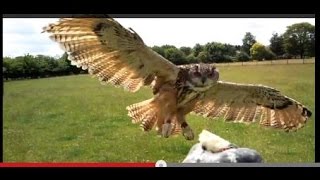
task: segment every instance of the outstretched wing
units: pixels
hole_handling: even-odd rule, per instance
[[[202,115],[205,117],[223,117],[225,121],[249,123],[254,122],[260,122],[261,125],[284,129],[287,131],[291,130],[295,130],[303,127],[307,120],[312,114],[305,106],[295,100],[283,95],[277,90],[266,86],[258,85],[241,84],[218,81],[217,85],[216,85],[205,92],[204,96],[196,102],[193,112],[197,114]]]
[[[68,53],[68,59],[75,65],[84,69],[88,69],[89,73],[98,77],[100,81],[122,86],[129,91],[134,92],[138,90],[145,85],[150,85],[155,78],[163,82],[176,80],[177,75],[179,70],[175,65],[145,45],[142,39],[131,29],[124,29],[118,22],[111,18],[62,18],[56,24],[51,24],[43,28],[44,32],[53,33],[50,37],[52,40],[59,43],[62,49]]]

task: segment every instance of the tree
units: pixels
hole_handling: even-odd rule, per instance
[[[247,52],[245,53],[250,54],[250,49],[253,45],[254,44],[256,43],[255,36],[253,36],[250,32],[246,32],[246,33],[243,39],[242,38],[243,43],[242,47],[242,51]]]
[[[211,43],[207,43],[205,46],[205,51],[207,52],[208,58],[206,61],[201,61],[204,62],[218,62],[223,61],[223,55],[225,51],[225,49],[222,43],[212,42]]]
[[[69,71],[70,67],[68,62],[64,59],[60,58],[58,61],[58,65],[57,70],[58,68],[58,74],[61,75],[68,75],[69,73]]]
[[[236,60],[241,62],[245,62],[250,60],[250,56],[245,52],[241,51],[239,52],[238,52],[236,56]]]
[[[225,48],[225,54],[223,55],[234,56],[235,56],[237,51],[237,46],[232,45],[228,44],[224,44]]]
[[[35,59],[37,63],[39,68],[38,75],[38,76],[43,77],[49,76],[49,73],[50,71],[48,62],[51,57],[42,55],[37,55],[35,58]]]
[[[165,56],[164,49],[164,48],[158,46],[154,46],[153,45],[152,50],[156,52],[162,56],[164,57]]]
[[[272,52],[275,53],[276,56],[283,56],[285,54],[284,45],[284,39],[282,35],[279,36],[278,33],[274,33],[271,38],[270,41],[270,45],[269,47]]]
[[[78,66],[71,65],[71,61],[69,60],[68,59],[68,54],[66,53],[64,53],[60,59],[60,60],[65,62],[67,64],[68,68],[67,72],[69,73],[67,74],[81,74],[79,73],[83,70],[82,69],[77,67]]]
[[[241,46],[240,45],[236,45],[234,46],[236,50],[236,51],[240,51],[241,50]]]
[[[201,62],[207,62],[208,60],[208,53],[205,51],[203,51],[199,53],[198,56],[198,60]]]
[[[6,80],[7,80],[11,77],[12,71],[12,66],[11,68],[12,64],[12,60],[13,62],[12,58],[8,57],[4,57],[3,60],[3,75]]]
[[[181,51],[187,56],[191,54],[192,53],[192,49],[190,47],[186,47],[184,46],[179,48],[180,50]]]
[[[173,45],[166,45],[168,44],[162,46],[160,47],[164,49],[177,48]]]
[[[269,48],[267,48],[263,45],[257,42],[258,43],[256,43],[251,47],[250,52],[251,55],[253,59],[260,60],[260,61],[265,59],[266,60],[270,60],[275,58],[275,56]]]
[[[266,52],[265,53],[265,59],[267,60],[271,60],[276,59],[276,57],[275,53],[274,53],[269,49],[271,48],[265,47]]]
[[[13,79],[25,77],[25,72],[23,58],[24,57],[21,56],[14,58],[11,62],[10,68],[11,72],[11,78],[15,78]]]
[[[49,74],[50,76],[54,76],[58,75],[58,62],[55,58],[51,57],[49,59],[48,57],[48,62]]]
[[[203,51],[204,49],[205,48],[201,45],[197,43],[193,48],[192,50],[195,57],[198,57],[199,53]]]
[[[172,47],[164,50],[165,52],[165,58],[166,58],[175,64],[179,65],[181,64],[185,64],[186,62],[186,58],[184,53],[175,47]]]
[[[236,53],[236,50],[234,46],[228,44],[224,44],[216,42],[210,42],[212,43],[207,43],[204,47],[204,51],[207,52],[208,59],[207,59],[203,62],[217,62],[215,63],[224,62],[228,62],[232,61],[234,55],[235,57]]]
[[[153,46],[152,49],[153,50],[167,59],[176,64],[183,64],[188,63],[186,59],[187,56],[191,54],[191,51],[192,49],[188,47],[182,47],[179,49],[172,45],[164,45],[160,47],[158,46]]]
[[[312,29],[311,27],[311,32],[309,36],[310,40],[310,41],[307,46],[307,51],[306,55],[311,57],[315,57],[315,28],[314,25]]]
[[[310,56],[314,55],[315,49],[314,43],[315,41],[315,26],[311,25],[310,23],[304,22],[302,23],[297,23],[287,27],[287,29],[283,36],[284,36],[284,43],[285,51],[290,54],[295,55],[295,56],[299,54],[300,58],[304,58],[305,54]]]
[[[39,69],[39,65],[36,60],[34,56],[28,54],[22,57],[24,73],[25,73],[25,78],[30,77],[30,78],[34,78],[38,77],[38,73],[40,68]]]
[[[198,63],[199,62],[197,58],[191,53],[191,54],[186,57],[186,61],[188,61],[186,63],[190,64],[194,63]]]

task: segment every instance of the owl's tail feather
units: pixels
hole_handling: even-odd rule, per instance
[[[157,107],[156,109],[154,98],[153,98],[137,103],[131,105],[126,108],[128,111],[128,117],[129,115],[132,119],[133,124],[134,123],[138,123],[141,122],[141,125],[140,125],[143,129],[144,131],[148,131],[152,129],[155,125],[157,121]]]

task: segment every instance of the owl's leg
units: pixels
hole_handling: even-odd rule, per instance
[[[179,123],[180,124],[181,124],[182,133],[185,138],[187,139],[185,140],[193,140],[194,138],[194,134],[191,128],[186,121],[184,113],[181,110],[180,113],[179,111],[177,115],[177,119]]]
[[[155,129],[158,137],[162,137],[162,126],[158,127],[157,125]]]
[[[156,97],[157,106],[159,111],[157,117],[158,118],[157,125],[161,129],[161,133],[163,137],[167,138],[172,134],[173,128],[172,119],[176,113],[176,87],[170,84],[166,84],[161,86],[158,93],[155,97]]]
[[[169,117],[162,126],[162,136],[166,138],[167,138],[172,134],[173,126],[171,122],[171,120]]]
[[[185,122],[184,121],[181,125],[183,136],[188,140],[193,140],[194,138],[194,134],[192,130],[189,125]]]

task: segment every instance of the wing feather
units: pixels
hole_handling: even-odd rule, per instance
[[[62,49],[68,53],[68,59],[75,65],[84,69],[88,69],[89,73],[97,77],[100,81],[124,87],[127,90],[134,92],[140,89],[140,87],[150,85],[152,81],[156,79],[162,82],[175,81],[177,77],[179,69],[169,61],[146,46],[140,36],[131,29],[124,29],[118,22],[111,18],[62,18],[57,23],[51,24],[43,28],[43,31],[51,34],[49,38],[58,43]]]
[[[270,87],[259,85],[241,84],[218,81],[216,85],[206,91],[202,99],[199,99],[195,105],[193,112],[204,117],[222,117],[225,121],[246,123],[257,122],[264,126],[284,129],[287,131],[296,130],[304,126],[304,125],[312,113],[303,105],[299,102],[282,94],[277,90]]]

